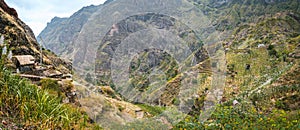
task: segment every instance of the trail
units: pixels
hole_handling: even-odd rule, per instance
[[[267,85],[271,83],[272,80],[273,82],[274,78],[272,78],[268,80],[258,87],[248,93],[248,97],[249,96],[260,89],[261,89]],[[276,79],[275,78],[275,80],[276,80]]]
[[[277,75],[273,76],[275,78],[271,78],[266,81],[262,84],[256,88],[252,90],[249,92],[247,92],[247,91],[238,95],[236,99],[240,99],[249,97],[250,96],[254,93],[262,89],[274,81],[278,80],[282,74],[283,74],[293,66],[292,64],[290,65],[289,65],[284,69],[281,71],[279,71],[279,73]],[[243,96],[247,95],[246,96],[246,97]]]

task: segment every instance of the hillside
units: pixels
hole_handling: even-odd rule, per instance
[[[10,12],[6,12],[5,8],[10,8],[7,6],[5,7],[1,7],[0,12],[1,19],[0,24],[0,35],[4,38],[7,49],[11,51],[13,55],[31,55],[38,61],[40,61],[41,57],[40,50],[41,50],[39,45],[35,38],[35,37],[31,29],[15,15],[10,15]],[[55,67],[59,70],[65,73],[70,73],[71,68],[69,63],[59,58],[54,54],[48,51],[43,49],[43,54],[42,52],[43,59],[43,63],[47,65],[52,65]]]
[[[293,129],[299,129],[299,91],[299,26],[299,13],[283,12],[272,16],[265,16],[259,21],[255,23],[247,24],[237,27],[234,31],[232,36],[222,42],[226,48],[227,72],[225,91],[223,96],[221,105],[217,107],[208,121],[201,123],[193,117],[189,117],[184,121],[177,125],[177,128],[220,129],[228,128],[241,129],[250,129],[254,128],[261,129],[280,129],[284,128]],[[232,105],[234,100],[238,101],[238,105]]]
[[[146,119],[127,124],[126,128],[146,128],[153,129],[157,128],[216,129],[277,129],[282,128],[295,129],[299,128],[299,69],[300,2],[296,0],[220,0],[156,1],[152,2],[129,0],[117,0],[98,6],[85,7],[69,18],[54,18],[40,35],[45,39],[45,43],[49,48],[57,50],[59,55],[66,58],[72,58],[77,81],[86,85],[81,86],[82,94],[91,89],[94,93],[89,97],[85,97],[82,101],[89,107],[98,97],[101,102],[88,114],[94,116],[97,122],[111,128],[106,119],[123,117],[115,115],[110,117],[99,114],[104,110],[98,110],[104,106],[108,107],[106,103],[100,99],[108,100],[107,97],[129,102],[138,106],[145,112],[151,112],[151,116],[145,116]],[[204,119],[199,114],[206,114],[211,109],[215,110],[207,120],[203,121],[197,119]],[[74,19],[80,19],[78,24],[70,24]],[[117,113],[125,111],[122,106],[118,108]],[[57,44],[67,48],[61,49],[56,49]],[[103,93],[103,88],[110,91]],[[87,101],[90,97],[93,101]],[[163,124],[156,126],[152,124]],[[182,117],[186,117],[183,121]]]

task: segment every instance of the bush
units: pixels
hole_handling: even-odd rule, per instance
[[[60,84],[59,86],[58,81],[50,79],[42,79],[40,82],[42,89],[48,90],[61,91],[60,88]]]
[[[60,99],[62,95],[62,92],[61,87],[58,83],[58,81],[50,79],[46,78],[48,79],[43,79],[40,81],[40,85],[42,88],[42,89],[46,90],[52,94],[57,95]]]
[[[87,73],[86,77],[85,75],[85,81],[90,82],[88,83],[93,83],[93,79],[90,73]]]
[[[277,51],[274,49],[268,51],[269,55],[269,56],[273,56],[277,57]]]
[[[150,113],[151,115],[155,116],[160,114],[164,112],[162,111],[165,111],[165,107],[155,106],[148,105],[144,104],[137,104],[137,106],[138,106],[145,111]]]

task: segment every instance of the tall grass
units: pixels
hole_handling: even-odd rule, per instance
[[[15,123],[19,124],[23,127],[33,127],[41,129],[68,129],[81,127],[86,125],[84,115],[79,109],[66,104],[62,104],[60,98],[54,95],[49,94],[47,90],[40,89],[35,85],[31,84],[28,80],[20,78],[19,76],[14,75],[9,71],[5,69],[4,65],[0,65],[0,112],[4,113],[4,117]]]

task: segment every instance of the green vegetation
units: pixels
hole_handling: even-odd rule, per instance
[[[137,104],[137,106],[138,106],[144,111],[149,112],[152,116],[156,116],[162,113],[163,113],[163,112],[165,109],[165,107],[155,106],[153,106],[145,104]]]
[[[293,112],[275,109],[272,110],[268,113],[263,113],[257,110],[252,106],[246,102],[240,104],[237,106],[225,106],[227,105],[218,106],[214,112],[213,112],[211,118],[204,122],[199,122],[198,117],[188,117],[183,121],[176,125],[174,129],[212,129],[210,130],[217,129],[300,129],[300,122],[299,118],[300,114],[300,111],[293,111]]]
[[[194,1],[196,6],[210,17],[211,21],[217,22],[216,23],[216,29],[220,31],[228,30],[232,30],[239,26],[244,24],[247,23],[257,22],[257,21],[261,20],[261,16],[268,15],[277,15],[275,14],[279,12],[288,11],[299,12],[299,1],[297,0],[291,0],[279,1],[279,0],[271,2],[272,1],[268,2],[260,0],[234,0],[230,1],[227,3],[219,5],[219,1],[215,0],[192,0]]]
[[[21,128],[49,129],[69,129],[73,128],[94,127],[86,121],[87,120],[86,115],[79,109],[73,106],[61,103],[61,99],[59,97],[49,94],[49,89],[57,89],[56,83],[50,80],[43,80],[42,85],[46,89],[39,89],[37,86],[33,85],[28,81],[17,76],[6,70],[6,69],[2,64],[0,67],[0,114],[1,112],[0,118],[6,122],[15,124]],[[3,126],[0,125],[0,127],[5,127]]]
[[[147,130],[166,130],[171,128],[164,124],[163,124],[159,121],[154,119],[144,120],[140,119],[142,120],[135,121],[130,123],[128,123],[124,125],[116,125],[112,127],[112,129],[125,130],[140,130],[138,129]]]
[[[299,78],[300,74],[299,67],[299,58],[292,57],[292,54],[299,55],[299,37],[300,33],[299,14],[296,10],[299,3],[294,0],[284,1],[268,4],[260,4],[254,3],[249,0],[243,1],[237,1],[233,0],[232,3],[217,7],[207,7],[202,9],[210,9],[220,13],[213,13],[209,14],[212,18],[216,18],[216,29],[224,31],[232,30],[232,36],[223,41],[226,51],[227,69],[228,73],[226,80],[225,92],[223,96],[224,100],[223,104],[216,107],[216,109],[208,120],[203,122],[199,122],[199,116],[189,116],[184,120],[177,124],[174,129],[292,129],[300,129],[300,120],[299,122],[300,112],[299,104],[300,99]],[[241,103],[233,107],[231,101],[236,99]],[[219,18],[220,14],[224,16]]]
[[[255,93],[250,96],[250,98],[253,104],[255,104],[255,108],[266,112],[269,111],[265,108],[269,108],[274,107],[274,108],[283,110],[287,111],[291,111],[300,109],[300,106],[298,105],[300,100],[300,85],[294,85],[290,86],[280,86],[274,87],[267,89],[268,88],[262,89],[260,93]],[[273,102],[269,102],[273,100]],[[276,102],[275,100],[276,98]]]
[[[57,97],[61,98],[62,96],[62,92],[61,87],[58,83],[58,81],[50,79],[43,79],[40,81],[40,85],[44,91],[45,90],[46,90],[51,94],[57,95]]]

